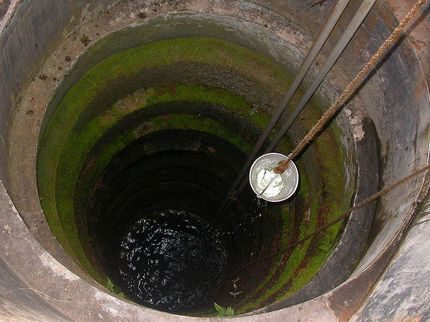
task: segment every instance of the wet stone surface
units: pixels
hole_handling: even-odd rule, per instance
[[[169,209],[154,212],[138,220],[127,229],[121,240],[118,255],[119,280],[115,282],[127,296],[141,304],[172,312],[185,312],[189,310],[204,309],[213,305],[213,297],[220,280],[227,261],[227,255],[222,240],[222,234],[200,218],[189,212],[179,210]]]

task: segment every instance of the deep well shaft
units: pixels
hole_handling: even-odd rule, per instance
[[[248,185],[221,217],[217,211],[250,152],[290,86],[304,58],[333,9],[335,1],[265,1],[69,1],[65,0],[11,1],[0,2],[0,181],[1,260],[0,265],[0,317],[6,320],[81,321],[188,320],[190,315],[206,320],[219,314],[213,303],[232,308],[242,321],[277,320],[390,320],[428,317],[429,287],[428,250],[428,179],[424,174],[389,193],[323,232],[312,235],[346,210],[399,179],[428,164],[429,134],[429,34],[428,7],[408,28],[402,41],[395,47],[321,135],[296,159],[301,179],[295,196],[284,203],[267,204],[256,199]],[[375,5],[319,89],[278,146],[278,151],[287,155],[342,91],[411,7],[409,1],[386,1]],[[290,105],[295,107],[318,72],[361,2],[351,0]],[[314,236],[300,245],[296,242],[309,235]],[[280,124],[293,112],[288,108]]]

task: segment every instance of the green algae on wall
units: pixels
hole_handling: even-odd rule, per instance
[[[232,90],[193,83],[188,79],[183,83],[166,84],[166,79],[145,88],[149,80],[144,79],[145,71],[155,68],[172,69],[179,63],[215,65],[252,79],[258,91],[282,92],[292,80],[289,74],[269,59],[236,45],[221,40],[206,38],[182,38],[162,41],[144,45],[113,55],[94,66],[67,92],[50,114],[42,133],[38,158],[38,182],[42,205],[50,227],[67,252],[74,256],[84,269],[102,283],[107,283],[104,274],[95,268],[85,250],[86,234],[78,231],[76,220],[76,186],[80,185],[80,205],[89,202],[81,192],[89,191],[113,157],[134,140],[153,131],[173,128],[198,130],[214,134],[227,140],[245,152],[250,152],[253,142],[247,133],[240,133],[240,129],[228,127],[219,120],[193,113],[171,113],[167,116],[150,117],[142,120],[147,126],[132,127],[118,131],[96,156],[96,161],[90,168],[86,163],[89,152],[101,141],[105,134],[117,124],[141,111],[176,102],[201,103],[219,107],[261,129],[268,123],[269,115],[260,111],[249,99]],[[286,205],[282,210],[284,231],[293,232],[292,224],[297,225],[300,237],[313,232],[322,216],[328,221],[348,205],[349,199],[345,197],[343,189],[345,178],[338,170],[342,168],[343,157],[338,133],[325,134],[314,144],[313,149],[333,148],[330,154],[321,154],[316,163],[318,172],[325,184],[323,188],[315,187],[315,180],[303,170],[298,197],[304,202],[303,207],[310,209],[309,220],[299,220],[301,214],[293,214]],[[285,258],[281,256],[275,261],[272,269],[253,294],[247,297],[250,301],[239,309],[244,312],[263,305],[271,298],[283,299],[307,283],[322,265],[329,253],[341,228],[339,223],[322,236],[318,236],[294,250],[288,257],[282,267],[277,267],[276,263],[283,263]],[[314,111],[318,109],[318,103],[313,100],[305,112],[301,124],[304,129],[309,128],[316,117]],[[287,153],[292,143],[287,140],[280,145],[280,151]],[[302,170],[312,157],[305,153],[301,162]],[[86,176],[84,182],[77,181],[85,166]],[[284,247],[291,240],[290,236],[280,244]],[[291,281],[291,285],[286,293],[284,285]],[[315,245],[310,256],[309,249],[311,244]],[[322,201],[322,192],[329,197]],[[119,89],[114,91],[116,85]]]
[[[70,234],[76,234],[76,230],[62,223],[59,219],[55,193],[58,187],[55,174],[63,146],[79,119],[89,111],[98,110],[102,107],[111,104],[102,104],[116,101],[114,93],[105,90],[117,79],[129,79],[137,78],[146,69],[159,66],[175,68],[174,64],[181,62],[196,62],[222,65],[239,70],[243,67],[248,73],[253,72],[259,77],[268,78],[275,77],[279,80],[279,67],[266,58],[258,55],[244,48],[221,40],[206,38],[184,38],[157,42],[134,48],[114,55],[102,61],[92,68],[67,92],[58,105],[52,108],[49,121],[45,121],[45,126],[41,134],[40,147],[38,158],[38,184],[44,211],[51,228],[67,252],[76,257],[80,257],[80,261],[88,270],[90,267],[76,238],[71,239],[65,237],[64,229]],[[58,177],[69,176],[69,169],[65,169],[66,173],[62,173]],[[289,79],[283,79],[283,86],[287,83]],[[97,100],[98,96],[102,96],[102,100]],[[66,191],[61,191],[61,195],[65,195]],[[73,186],[72,181],[66,186]],[[69,207],[67,211],[73,211]],[[74,244],[71,248],[70,242]],[[248,66],[253,66],[251,70]]]

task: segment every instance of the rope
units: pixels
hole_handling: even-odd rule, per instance
[[[389,186],[379,191],[367,198],[358,203],[331,221],[320,227],[312,233],[279,250],[274,253],[259,258],[249,262],[235,270],[238,273],[244,270],[249,270],[254,268],[253,264],[254,265],[283,254],[292,249],[304,243],[316,235],[325,231],[332,226],[337,223],[343,220],[352,214],[352,212],[365,206],[376,200],[382,196],[388,193],[409,181],[414,178],[418,175],[426,171],[430,170],[430,164],[423,167],[406,176],[395,182]],[[274,241],[279,241],[283,239],[282,234]],[[430,152],[429,155],[430,158]]]
[[[389,36],[383,43],[375,53],[367,62],[332,105],[327,109],[319,120],[298,144],[286,160],[280,162],[274,170],[274,172],[279,174],[285,172],[290,161],[300,155],[310,142],[314,140],[318,134],[322,131],[335,115],[344,105],[347,100],[359,87],[365,78],[374,67],[378,64],[380,60],[388,51],[402,36],[405,28],[409,21],[417,15],[428,0],[418,0],[416,4],[411,9]]]
[[[380,59],[384,56],[394,43],[396,43],[401,37],[405,27],[411,19],[415,17],[422,7],[426,4],[427,0],[419,0],[411,9],[408,13],[379,48],[375,54],[371,57],[354,79],[350,82],[342,93],[336,100],[327,110],[320,119],[296,147],[285,161],[281,161],[274,170],[277,173],[283,173],[287,168],[290,161],[298,156],[306,147],[321,131],[326,125],[341,108],[345,102],[357,89],[368,74],[378,63]],[[316,231],[289,245],[276,253],[265,256],[252,261],[239,269],[249,269],[254,267],[253,265],[280,255],[302,244],[316,235],[323,232],[335,224],[343,220],[352,214],[352,212],[367,205],[425,171],[430,170],[430,164],[415,171],[409,175],[368,197],[323,226],[319,227]]]
[[[430,164],[417,170],[387,187],[377,192],[349,209],[336,218],[324,225],[320,227],[311,234],[308,235],[288,246],[280,251],[270,255],[263,257],[251,262],[251,264],[275,257],[286,252],[288,250],[292,249],[310,239],[316,235],[326,230],[335,224],[341,221],[349,216],[352,212],[365,206],[384,195],[407,182],[423,172],[430,170]]]

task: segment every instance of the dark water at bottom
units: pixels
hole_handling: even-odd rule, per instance
[[[188,310],[202,308],[213,305],[213,293],[220,281],[227,260],[227,256],[222,240],[222,234],[200,218],[189,212],[170,209],[150,214],[132,224],[122,238],[118,258],[118,263],[120,280],[118,285],[127,296],[144,305],[172,312],[184,312]]]

